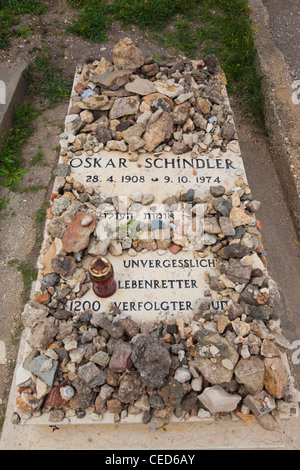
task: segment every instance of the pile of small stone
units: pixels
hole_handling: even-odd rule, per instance
[[[68,301],[83,296],[91,287],[86,259],[105,254],[109,250],[116,256],[121,254],[111,247],[112,240],[98,251],[102,238],[97,239],[97,228],[106,217],[97,215],[98,207],[90,202],[94,194],[65,176],[60,192],[53,195],[53,203],[48,211],[47,234],[40,258],[39,287],[33,300],[26,305],[22,317],[24,325],[32,330],[27,342],[32,350],[26,358],[17,378],[20,393],[17,400],[18,415],[49,413],[49,422],[56,422],[91,415],[100,420],[106,412],[113,413],[115,422],[126,420],[130,415],[141,414],[143,423],[151,422],[155,428],[165,425],[173,415],[185,420],[191,417],[218,418],[234,415],[248,422],[256,418],[264,428],[272,429],[275,423],[274,418],[298,414],[298,392],[294,389],[285,351],[292,347],[281,333],[280,322],[282,307],[276,285],[267,272],[265,254],[261,239],[260,224],[255,217],[254,211],[260,204],[252,199],[248,187],[241,178],[237,180],[237,191],[227,191],[221,186],[211,186],[207,199],[204,221],[204,246],[194,248],[194,257],[215,256],[216,269],[206,275],[207,287],[204,298],[200,298],[194,306],[194,317],[187,325],[181,316],[162,322],[138,324],[112,305],[109,313],[86,311],[75,313],[67,308]],[[186,237],[160,240],[166,245],[161,246],[159,237],[139,239],[140,233],[149,233],[149,225],[146,230],[127,232],[125,239],[130,239],[126,249],[134,249],[135,253],[154,249],[176,253],[190,244]],[[200,201],[192,199],[193,193],[189,192],[168,198],[163,203],[169,207],[188,200],[194,208]],[[213,309],[213,298],[226,301],[222,309]],[[54,204],[64,198],[68,203]],[[113,241],[122,245],[122,238]],[[164,230],[156,227],[154,232]],[[142,244],[148,240],[147,248]]]
[[[49,413],[49,423],[67,422],[88,415],[100,421],[107,412],[113,414],[115,422],[125,421],[132,415],[141,414],[141,420],[157,428],[167,424],[174,414],[178,419],[237,417],[247,422],[257,419],[265,429],[273,429],[276,419],[298,414],[299,393],[295,390],[285,351],[292,347],[282,334],[280,323],[283,308],[277,288],[267,270],[266,254],[262,243],[261,226],[255,215],[260,203],[252,198],[251,191],[242,177],[237,177],[234,188],[227,190],[221,185],[211,186],[208,194],[200,200],[193,188],[161,200],[146,192],[132,193],[126,206],[129,214],[151,209],[154,203],[162,204],[171,219],[142,221],[133,216],[116,230],[106,215],[122,213],[120,198],[107,196],[93,186],[85,186],[70,176],[69,159],[80,152],[93,153],[105,149],[131,152],[131,158],[144,152],[171,151],[175,153],[225,152],[236,137],[231,113],[220,83],[226,81],[213,55],[203,62],[181,61],[166,65],[143,59],[141,53],[127,38],[115,45],[113,65],[105,59],[82,66],[79,70],[65,131],[61,139],[63,161],[58,166],[55,186],[47,216],[44,241],[38,263],[39,275],[34,297],[25,307],[22,317],[24,326],[31,331],[27,340],[30,351],[16,375],[18,393],[14,423],[25,417]],[[108,312],[74,311],[68,309],[68,302],[81,297],[91,289],[88,266],[93,256],[120,256],[126,250],[130,256],[156,250],[162,257],[170,250],[174,255],[182,250],[193,250],[194,258],[212,256],[216,262],[216,268],[206,273],[207,288],[203,297],[195,303],[193,319],[186,324],[181,314],[164,321],[138,323],[112,305]],[[186,203],[190,205],[190,224],[196,218],[198,204],[204,206],[203,232],[196,238],[188,232],[179,236],[171,215]],[[214,309],[214,299],[225,301],[222,309]]]
[[[229,142],[236,137],[230,106],[225,98],[224,89],[226,79],[214,55],[209,55],[203,60],[194,61],[186,59],[173,62],[155,62],[152,57],[144,59],[140,50],[134,46],[128,37],[118,42],[113,49],[113,64],[104,58],[82,66],[77,69],[77,74],[65,130],[61,137],[61,144],[64,149],[71,152],[109,150],[115,150],[132,153],[136,158],[140,153],[170,151],[176,154],[183,154],[192,150],[196,153],[200,153],[215,149],[225,152]]]
[[[290,346],[287,340],[281,335],[277,317],[280,307],[275,295],[270,294],[268,305],[241,302],[237,304],[230,302],[222,313],[210,307],[210,302],[202,299],[195,307],[194,319],[187,325],[181,316],[155,323],[143,322],[139,324],[112,305],[108,313],[86,311],[76,314],[63,308],[51,309],[34,301],[27,303],[22,320],[33,328],[28,340],[31,350],[17,374],[19,393],[17,400],[17,412],[20,417],[26,415],[39,416],[43,413],[49,413],[49,422],[67,422],[74,417],[83,418],[87,414],[100,421],[105,413],[113,413],[115,422],[126,421],[130,415],[141,414],[143,423],[151,423],[155,429],[167,424],[173,414],[179,419],[187,420],[191,417],[222,419],[234,415],[249,423],[256,419],[265,429],[273,429],[277,419],[297,413],[298,392],[294,389],[284,350]]]

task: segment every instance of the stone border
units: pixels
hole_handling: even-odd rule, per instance
[[[279,179],[281,183],[290,213],[299,238],[300,238],[300,138],[299,132],[300,112],[300,106],[292,103],[292,81],[283,55],[276,47],[269,25],[268,13],[261,0],[249,0],[253,23],[257,24],[258,30],[255,41],[258,59],[258,64],[263,76],[263,88],[265,103],[266,124],[269,132],[269,139],[271,152]]]

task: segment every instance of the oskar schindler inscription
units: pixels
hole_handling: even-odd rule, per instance
[[[227,181],[228,177],[232,177],[236,170],[241,168],[241,159],[236,157],[224,158],[209,158],[205,156],[194,158],[188,157],[186,158],[173,155],[155,156],[146,156],[139,161],[138,164],[118,155],[110,155],[114,152],[108,152],[102,151],[99,156],[75,156],[70,160],[71,174],[77,177],[85,185],[94,185],[99,187],[108,192],[115,188],[119,190],[122,186],[122,194],[129,194],[132,189],[132,184],[136,188],[146,188],[150,191],[156,189],[158,184],[161,185],[159,189],[165,194],[171,191],[174,186],[181,188],[192,187],[197,187],[202,191],[206,190],[211,185],[222,184],[228,186]]]

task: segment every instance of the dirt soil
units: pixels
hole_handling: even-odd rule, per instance
[[[36,192],[15,193],[3,188],[0,191],[0,198],[6,197],[11,200],[0,220],[1,259],[0,284],[0,340],[6,344],[6,364],[0,364],[0,410],[6,406],[22,329],[20,317],[26,299],[23,294],[23,279],[16,266],[8,264],[9,260],[16,259],[34,267],[38,257],[43,229],[35,220],[36,213],[49,198],[53,182],[53,171],[57,165],[59,140],[68,106],[68,100],[48,109],[41,100],[33,103],[44,109],[34,122],[35,131],[23,150],[23,159],[30,172],[25,175],[21,185],[22,189],[36,184],[44,187]],[[262,222],[264,242],[268,255],[270,273],[278,284],[286,307],[285,316],[282,321],[285,335],[292,341],[300,338],[300,321],[297,315],[300,298],[300,262],[300,250],[295,241],[296,237],[283,192],[271,158],[267,139],[253,123],[244,119],[244,112],[239,107],[234,98],[230,96],[247,175],[254,198],[260,200],[262,204],[258,216]],[[176,57],[177,51],[157,45],[150,33],[144,32],[135,27],[122,29],[120,24],[115,23],[112,30],[108,32],[109,40],[101,44],[91,44],[87,41],[65,32],[65,25],[73,22],[77,11],[66,7],[61,15],[58,14],[59,1],[49,1],[48,10],[34,26],[35,33],[25,39],[13,38],[10,49],[5,52],[0,52],[0,66],[8,67],[25,62],[33,61],[38,52],[28,53],[34,47],[42,47],[51,54],[55,64],[62,68],[65,77],[73,79],[76,66],[90,59],[98,59],[103,56],[112,60],[112,47],[120,39],[128,35],[145,55]],[[39,165],[30,168],[29,163],[40,148],[44,155]],[[22,19],[20,26],[31,24],[32,18],[26,14]],[[293,365],[297,383],[300,376],[300,365]]]

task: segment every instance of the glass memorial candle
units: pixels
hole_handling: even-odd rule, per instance
[[[114,294],[117,288],[116,283],[114,279],[114,272],[113,267],[109,260],[103,257],[99,257],[94,259],[91,263],[89,267],[89,272],[90,276],[93,286],[93,290],[95,294],[99,297],[105,298],[110,296]]]

